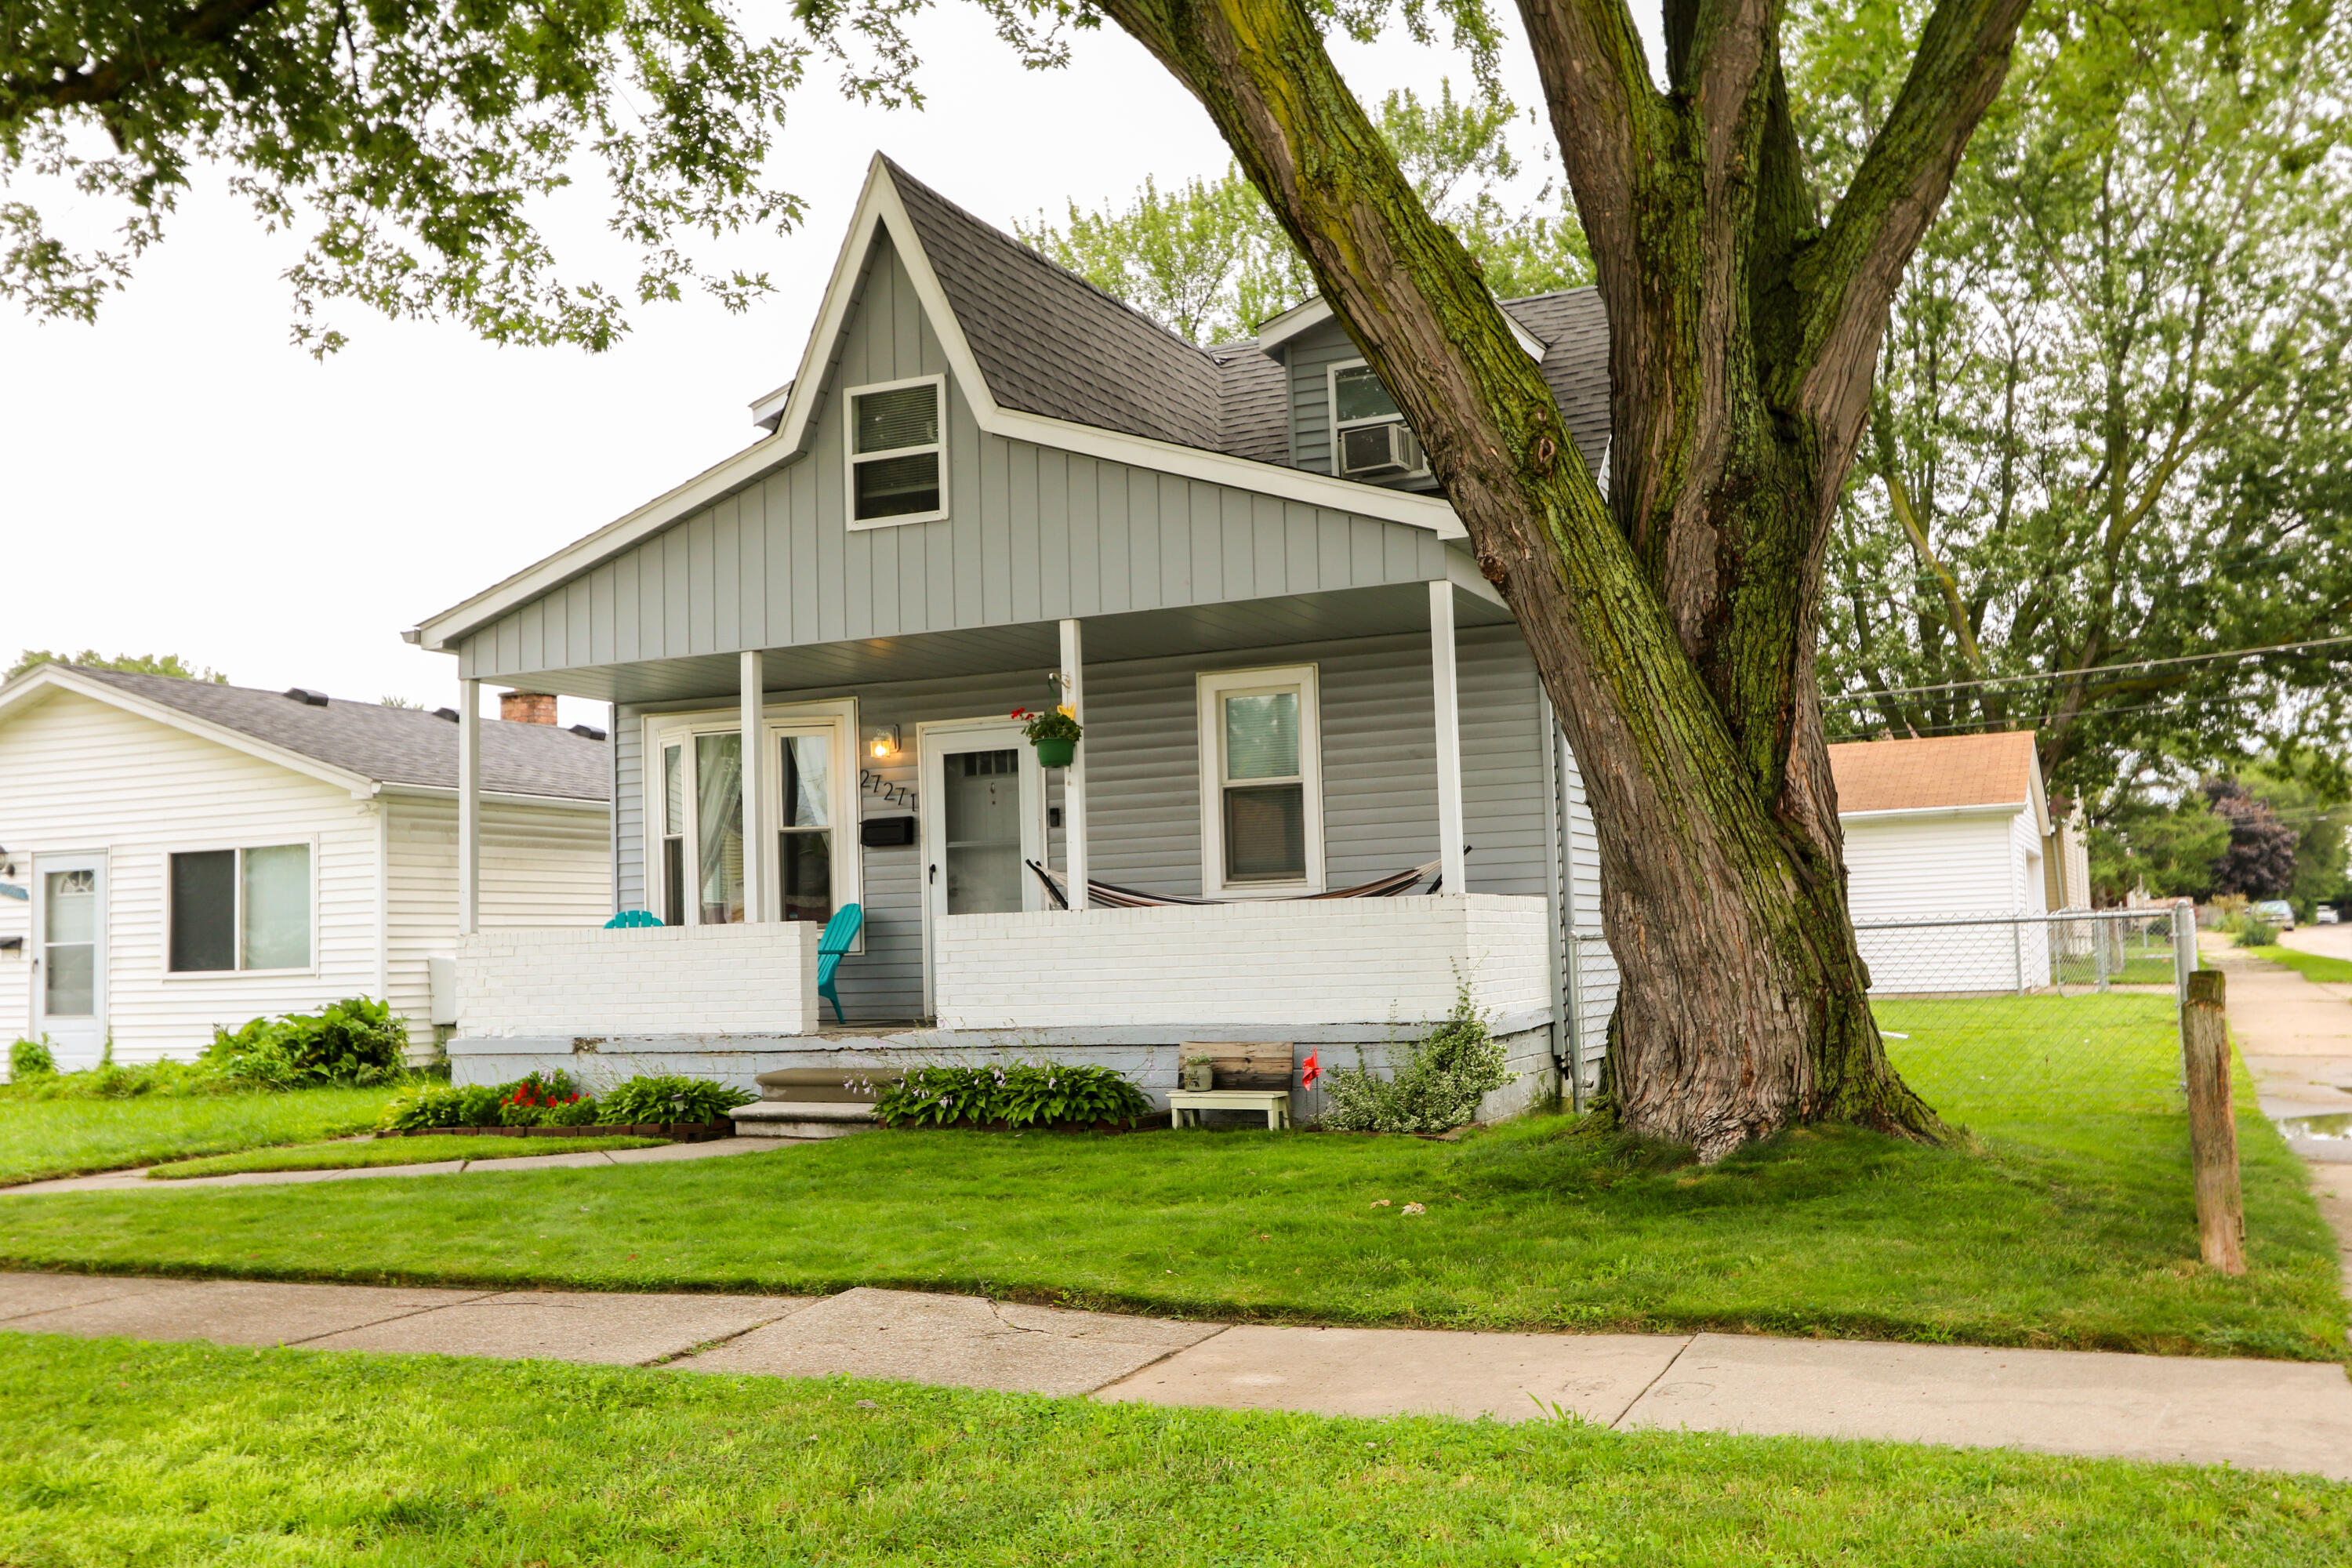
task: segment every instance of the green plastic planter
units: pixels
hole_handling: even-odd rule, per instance
[[[1036,741],[1034,745],[1040,765],[1046,768],[1067,768],[1074,760],[1077,741],[1070,738],[1048,738]]]

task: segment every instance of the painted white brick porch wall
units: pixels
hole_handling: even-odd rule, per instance
[[[1480,1005],[1499,1016],[1548,1007],[1545,906],[1540,898],[1475,894],[1438,896],[950,916],[939,923],[933,973],[939,1027],[953,1030],[1173,1025],[1318,1025],[1433,1021],[1452,1009],[1458,967]]]
[[[565,930],[549,929],[488,931],[462,940],[457,961],[458,1037],[478,1037],[755,1034],[777,1036],[815,1034],[818,1026],[817,952],[820,928],[811,921],[708,927]]]

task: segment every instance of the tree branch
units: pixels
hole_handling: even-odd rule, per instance
[[[1809,304],[1799,403],[1822,420],[1834,449],[1850,450],[1865,413],[1867,390],[1890,303],[1911,255],[1942,205],[1968,141],[2005,79],[2016,32],[2030,0],[1939,0],[1926,27],[1903,89],[1802,269]]]

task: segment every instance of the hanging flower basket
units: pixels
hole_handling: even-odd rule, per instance
[[[1047,713],[1021,708],[1011,714],[1012,719],[1024,721],[1024,734],[1035,749],[1040,766],[1049,768],[1066,768],[1074,762],[1076,746],[1084,729],[1076,718],[1072,706],[1065,704]]]

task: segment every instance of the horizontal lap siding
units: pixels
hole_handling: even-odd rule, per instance
[[[378,825],[373,805],[353,799],[349,792],[97,701],[67,693],[0,726],[0,820],[29,880],[35,854],[96,850],[107,853],[108,1023],[120,1061],[192,1057],[207,1045],[214,1025],[235,1026],[258,1016],[300,1010],[376,991]],[[274,844],[315,839],[313,972],[287,975],[167,975],[164,943],[167,857],[174,850]],[[29,963],[0,956],[0,974],[15,967],[14,1012],[0,1020],[8,1038],[30,1026]]]
[[[596,926],[610,916],[609,823],[604,814],[489,803],[482,808],[480,923],[486,929]],[[387,984],[394,1009],[408,1017],[413,1043],[431,1043],[428,958],[454,956],[457,948],[457,823],[454,801],[395,798],[391,802]]]
[[[1953,916],[2013,910],[2023,906],[2010,815],[1849,819],[1843,823],[1850,909],[1856,921]]]
[[[1214,655],[1094,665],[1086,670],[1091,872],[1097,879],[1162,894],[1198,896],[1202,883],[1195,678],[1202,671],[1300,663],[1317,664],[1321,699],[1328,874],[1330,886],[1349,886],[1437,858],[1429,650],[1425,637],[1402,637],[1250,649]],[[1469,891],[1541,894],[1546,888],[1540,722],[1532,668],[1513,628],[1466,631],[1461,637],[1466,812],[1474,844]],[[921,847],[861,848],[866,950],[843,963],[837,983],[851,1016],[912,1018],[921,1013]],[[926,722],[993,716],[1045,700],[1036,671],[939,681],[769,692],[772,702],[855,696],[862,727],[898,725],[905,749],[885,765],[860,759],[874,784],[918,789],[917,725]],[[641,709],[623,714],[621,819],[637,835],[642,818]],[[624,902],[643,903],[642,840],[625,847]],[[905,816],[914,810],[865,786],[860,796],[865,816]]]
[[[845,387],[946,373],[946,356],[905,272],[886,245],[873,261],[803,457],[509,614],[463,641],[460,664],[466,675],[487,679],[563,668],[1020,623],[1435,579],[1445,572],[1443,543],[1427,531],[983,434],[950,380],[948,428],[948,520],[852,532],[846,528],[841,402]]]

